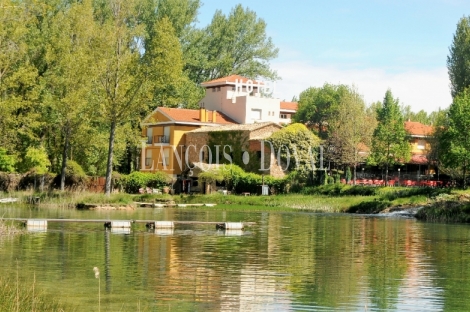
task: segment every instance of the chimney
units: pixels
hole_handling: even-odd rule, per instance
[[[217,116],[217,112],[218,111],[214,110],[212,112],[212,122],[215,123],[217,122],[216,118]]]
[[[199,113],[200,121],[201,122],[206,122],[207,120],[206,109],[202,107],[200,109],[200,115]]]

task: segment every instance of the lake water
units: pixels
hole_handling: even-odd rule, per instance
[[[224,210],[221,205],[215,210],[180,208],[162,209],[144,208],[133,211],[84,211],[4,206],[0,208],[3,217],[56,218],[224,221],[257,222],[243,231],[217,231],[213,225],[177,225],[174,230],[149,230],[142,224],[135,224],[129,234],[105,230],[102,223],[49,223],[47,230],[0,240],[0,274],[19,278],[47,294],[51,294],[80,311],[339,311],[470,311],[470,227],[466,225],[453,225],[422,223],[409,218],[336,214],[261,212]],[[99,267],[100,277],[95,279],[93,267]]]

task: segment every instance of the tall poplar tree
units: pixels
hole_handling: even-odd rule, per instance
[[[65,172],[67,164],[67,160],[72,138],[76,135],[81,126],[90,123],[90,119],[93,108],[90,104],[92,84],[95,66],[90,66],[94,61],[94,53],[98,44],[98,38],[94,20],[91,0],[84,1],[71,4],[66,10],[57,14],[53,19],[50,26],[50,40],[47,47],[46,59],[49,70],[45,73],[46,89],[45,102],[49,109],[48,117],[51,117],[50,124],[54,129],[58,130],[58,134],[62,139],[62,152],[60,188],[64,191],[65,183]]]
[[[263,77],[269,79],[278,79],[277,73],[269,67],[269,61],[277,57],[279,51],[274,45],[270,37],[266,36],[266,24],[264,20],[257,17],[255,12],[238,4],[227,17],[220,10],[216,11],[210,25],[203,29],[192,33],[189,44],[185,49],[186,69],[189,73],[192,80],[197,83],[230,75],[237,74],[251,78]]]
[[[452,44],[449,49],[450,53],[447,58],[447,64],[449,77],[451,84],[451,92],[453,99],[466,88],[470,86],[470,16],[462,17],[458,22],[456,31],[454,35]]]
[[[358,164],[366,160],[365,154],[363,153],[365,148],[370,146],[373,133],[377,124],[376,118],[366,113],[366,106],[363,99],[355,89],[351,89],[349,93],[342,97],[339,103],[336,115],[332,119],[330,123],[331,130],[331,134],[328,141],[328,146],[333,146],[336,152],[335,162],[353,167],[353,179],[355,185],[356,183],[356,171]]]
[[[404,121],[402,113],[401,113],[398,99],[394,99],[391,91],[387,89],[382,106],[377,108],[377,120],[378,124],[373,134],[372,141],[372,147],[369,162],[384,167],[386,172],[385,179],[388,185],[388,171],[390,166],[408,161],[411,156],[411,147],[408,141],[408,136],[404,126]]]

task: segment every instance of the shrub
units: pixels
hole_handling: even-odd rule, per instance
[[[69,188],[76,188],[85,187],[87,182],[87,176],[85,172],[80,165],[76,162],[72,160],[68,160],[66,165],[65,174],[65,186]],[[60,172],[54,179],[54,187],[60,187],[61,177]]]
[[[123,183],[124,190],[128,193],[138,193],[140,188],[150,187],[153,188],[160,188],[164,186],[168,186],[170,183],[170,179],[168,175],[162,172],[150,173],[146,173],[138,171],[135,171],[125,177]]]

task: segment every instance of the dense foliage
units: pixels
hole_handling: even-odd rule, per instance
[[[65,2],[56,0],[26,1],[0,0],[0,122],[1,170],[25,172],[34,168],[38,173],[48,171],[60,174],[63,188],[68,159],[74,159],[89,175],[107,175],[106,189],[110,191],[111,174],[114,169],[129,172],[138,168],[136,156],[139,152],[140,120],[157,106],[179,106],[193,108],[203,95],[198,82],[235,73],[252,78],[277,78],[275,72],[270,69],[269,61],[277,56],[277,50],[266,33],[266,23],[250,10],[237,5],[227,17],[217,10],[210,25],[198,29],[195,21],[202,3],[197,0],[112,0],[108,1],[92,0]],[[44,153],[48,162],[37,163],[38,150]]]
[[[411,148],[408,142],[408,135],[404,127],[404,122],[402,114],[400,110],[398,99],[394,99],[390,90],[387,90],[382,105],[377,111],[378,125],[373,134],[372,147],[369,162],[384,167],[386,171],[385,178],[387,184],[388,182],[388,170],[393,165],[407,162],[411,156]]]
[[[122,176],[120,183],[124,190],[128,193],[139,193],[140,188],[144,188],[148,187],[151,188],[160,189],[165,186],[169,186],[171,182],[168,175],[162,172],[150,173],[146,173],[138,171],[135,171],[126,176]]]

